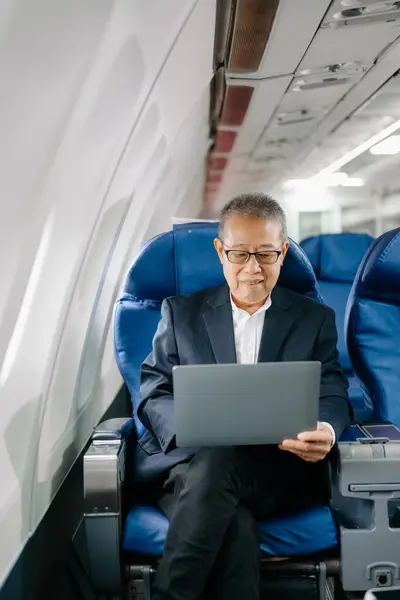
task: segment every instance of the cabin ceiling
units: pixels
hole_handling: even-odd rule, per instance
[[[367,150],[338,169],[329,169],[336,161],[400,119],[400,105],[398,101],[400,78],[396,77],[400,63],[400,2],[389,0],[301,0],[237,0],[237,3],[222,1],[217,17],[215,70],[211,103],[211,148],[208,157],[205,187],[205,206],[209,216],[214,216],[220,207],[234,194],[252,190],[275,192],[289,179],[312,177],[323,170],[343,170],[353,177],[360,171],[366,180],[373,174],[375,186],[391,158],[373,155]]]

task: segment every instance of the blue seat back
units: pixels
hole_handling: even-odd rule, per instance
[[[345,310],[351,287],[359,265],[368,248],[374,239],[370,236],[365,234],[349,233],[323,234],[306,239],[300,244],[311,262],[319,284],[322,296],[326,304],[335,311],[338,336],[338,347],[340,363],[349,382],[349,396],[354,408],[357,418],[365,420],[371,416],[373,410],[365,400],[358,381],[354,378],[353,370],[345,344],[344,331]]]
[[[375,407],[377,419],[392,422],[399,427],[400,423],[400,227],[382,235],[373,242],[359,266],[351,291],[347,307],[345,324],[347,348],[356,374],[361,382],[364,393],[369,402]]]
[[[133,413],[138,437],[146,430],[136,415],[140,400],[140,368],[143,361],[151,351],[153,338],[160,318],[161,303],[167,297],[175,295],[183,295],[222,285],[225,281],[219,260],[213,245],[213,239],[218,236],[218,223],[193,223],[174,226],[173,230],[162,234],[149,241],[143,248],[127,274],[122,297],[118,301],[116,306],[114,328],[115,351],[117,363],[131,395],[133,406]],[[282,269],[278,284],[322,302],[318,286],[311,264],[302,249],[292,241]]]

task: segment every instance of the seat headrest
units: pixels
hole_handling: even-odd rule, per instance
[[[400,227],[382,235],[373,242],[359,267],[357,274],[354,281],[349,302],[351,304],[355,297],[360,298],[373,300],[391,305],[400,306]]]
[[[342,233],[338,234],[324,234],[308,238],[301,243],[301,246],[308,256],[316,274],[317,280],[352,283],[356,274],[358,266],[374,238],[366,234],[350,233]]]
[[[161,301],[169,296],[190,294],[204,289],[217,287],[223,284],[225,280],[218,257],[213,245],[213,240],[218,234],[218,223],[191,223],[176,225],[169,231],[150,240],[142,249],[137,259],[132,266],[125,280],[124,293],[138,299],[149,299]],[[318,285],[311,265],[303,250],[292,240],[278,281],[279,285],[321,301]]]
[[[400,348],[399,344],[400,330],[400,227],[384,234],[373,242],[363,259],[357,272],[346,307],[345,326],[347,348],[355,373],[360,381],[366,398],[375,409],[377,420],[389,421],[400,427],[400,409],[399,398],[400,376]]]

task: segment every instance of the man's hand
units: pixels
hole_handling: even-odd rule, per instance
[[[298,436],[298,440],[284,440],[279,446],[280,450],[285,450],[293,453],[308,462],[317,462],[323,460],[327,455],[331,449],[333,444],[333,438],[331,430],[324,424],[318,422],[317,429],[313,431],[300,433]]]

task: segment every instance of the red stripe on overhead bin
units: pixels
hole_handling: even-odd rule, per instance
[[[206,186],[206,191],[209,192],[215,192],[218,190],[219,184],[220,183],[207,183]]]
[[[208,173],[207,181],[210,183],[219,183],[222,179],[222,174],[220,173]]]
[[[251,100],[254,89],[253,87],[245,86],[228,86],[226,94],[221,119],[220,124],[224,126],[240,126],[243,122]]]
[[[209,169],[212,171],[220,171],[224,170],[227,164],[228,160],[227,158],[210,156],[209,161]]]
[[[218,131],[216,138],[216,144],[215,142],[214,152],[219,153],[228,153],[232,150],[236,137],[236,132],[232,131]]]

